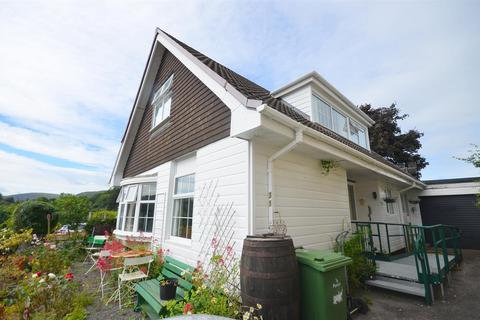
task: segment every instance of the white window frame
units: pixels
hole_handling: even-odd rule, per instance
[[[152,130],[162,125],[170,116],[172,100],[172,91],[171,89],[173,81],[174,73],[155,91],[152,101]],[[157,123],[157,114],[162,111],[162,115],[159,120]],[[167,113],[165,107],[167,105],[167,101],[169,105]]]
[[[134,225],[134,232],[149,234],[153,233],[154,224],[155,216],[156,191],[156,183],[154,182],[145,182],[145,183],[138,184],[139,188],[137,199],[136,211]],[[152,218],[152,231],[149,232],[145,231],[140,231],[138,230],[138,226],[140,218],[140,212],[141,204],[153,204],[154,208],[153,211],[154,213]],[[146,184],[154,184],[155,186],[155,196],[153,200],[142,200],[141,197],[144,185],[148,185]],[[151,218],[142,218],[146,220]]]
[[[121,195],[118,196],[119,201],[119,205],[117,217],[117,229],[119,233],[136,235],[141,233],[147,236],[151,235],[153,233],[155,217],[156,193],[156,180],[152,181],[146,181],[136,184],[124,185],[121,190]],[[138,231],[138,224],[140,212],[140,205],[143,203],[152,203],[154,206],[154,213],[152,227],[152,231],[150,232]],[[143,184],[151,184],[155,184],[155,200],[141,200],[141,196]],[[132,230],[127,231],[125,230],[126,224],[126,220],[128,205],[134,205],[134,213],[133,218],[134,220]],[[122,213],[122,207],[123,211],[122,222],[119,219]],[[133,191],[135,196],[131,196]]]
[[[194,204],[194,200],[195,178],[195,173],[194,173],[176,175],[174,176],[172,192],[172,202],[170,218],[170,225],[169,230],[170,238],[180,242],[189,243],[191,240],[193,234],[193,206],[192,208],[192,216],[190,219],[192,222],[191,238],[181,237],[173,235],[173,230],[174,222],[173,224],[174,219],[178,219],[178,217],[174,215],[175,204],[175,200],[184,199],[192,199],[192,207]],[[185,193],[175,193],[175,189],[178,178],[184,177],[193,175],[194,181],[193,191]]]
[[[312,117],[313,121],[318,123],[324,126],[333,131],[341,136],[346,138],[360,146],[365,148],[369,150],[370,149],[368,135],[368,131],[366,127],[360,124],[344,112],[334,107],[324,99],[320,97],[317,93],[312,93]],[[320,123],[318,115],[318,110],[314,110],[313,98],[319,99],[321,101],[330,108],[330,126],[326,126],[325,124]],[[334,111],[346,118],[347,126],[347,136],[345,136],[341,133],[334,129],[335,125]],[[365,145],[362,145],[352,140],[350,126],[352,124],[364,133]]]

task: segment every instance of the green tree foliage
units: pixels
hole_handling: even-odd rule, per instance
[[[95,234],[103,234],[105,230],[111,233],[115,229],[116,223],[117,211],[105,210],[100,210],[92,213],[91,217],[88,221],[85,229],[87,234],[91,234],[94,227],[95,229]]]
[[[93,209],[96,210],[117,210],[118,206],[116,202],[120,189],[119,187],[113,187],[111,189],[97,193],[90,197],[91,200],[93,204]]]
[[[47,215],[51,213],[51,224],[50,222],[51,230],[58,222],[58,215],[55,207],[48,203],[40,201],[30,200],[21,203],[14,211],[14,227],[16,231],[24,229],[32,228],[33,232],[39,235],[43,235],[47,234],[48,224]]]
[[[10,212],[6,206],[0,204],[0,228],[4,226],[10,217]]]
[[[464,161],[472,164],[475,168],[480,168],[480,146],[475,144],[472,144],[473,149],[469,151],[470,155],[465,158],[455,157],[456,159]],[[480,193],[478,194],[477,195],[477,206],[480,207]]]
[[[63,194],[53,202],[58,211],[60,216],[60,222],[63,224],[69,224],[73,229],[77,229],[78,225],[81,223],[86,222],[92,205],[90,200],[86,197],[78,196],[67,194]]]
[[[370,146],[372,151],[374,151],[395,164],[402,166],[404,165],[408,167],[415,166],[417,170],[411,170],[410,173],[417,178],[421,177],[420,171],[428,165],[426,159],[417,152],[421,147],[420,139],[424,133],[411,129],[403,134],[397,122],[404,119],[409,116],[406,114],[400,114],[400,110],[393,104],[388,107],[383,107],[373,108],[370,104],[360,105],[360,109],[376,122],[369,130]]]

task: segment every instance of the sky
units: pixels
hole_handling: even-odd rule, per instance
[[[314,69],[357,105],[369,103],[375,106],[386,106],[394,102],[409,117],[400,123],[403,130],[416,129],[424,132],[421,153],[431,164],[422,171],[422,179],[432,179],[480,176],[479,170],[454,158],[467,155],[472,143],[480,144],[480,119],[478,102],[480,98],[480,19],[480,1],[470,1],[178,1],[10,1],[0,0],[0,194],[31,192],[75,193],[108,188],[108,182],[146,62],[156,26],[272,91]]]

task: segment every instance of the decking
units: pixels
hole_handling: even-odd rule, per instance
[[[377,270],[374,278],[365,282],[369,285],[423,297],[427,304],[432,304],[434,297],[434,287],[439,286],[443,294],[443,283],[454,266],[462,261],[461,250],[458,245],[460,237],[460,231],[455,227],[442,225],[426,226],[419,226],[403,224],[365,221],[352,221],[357,233],[361,235],[364,254],[376,264]],[[392,241],[403,243],[402,252],[392,252]]]
[[[411,256],[405,257],[392,261],[376,261],[377,267],[377,274],[383,276],[405,280],[412,281],[419,281],[418,276],[417,268],[415,262],[415,258],[412,254]],[[428,257],[430,268],[431,273],[438,274],[437,260],[435,254],[428,253]],[[439,259],[440,268],[443,269],[445,264],[443,259]],[[448,257],[449,262],[453,262],[456,256],[450,255]]]

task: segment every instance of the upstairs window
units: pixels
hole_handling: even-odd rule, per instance
[[[312,120],[335,132],[344,137],[365,148],[367,148],[367,129],[337,110],[315,95],[313,95],[312,102]]]
[[[153,117],[152,128],[153,128],[162,123],[166,119],[170,116],[170,112],[172,100],[172,96],[171,87],[173,80],[173,73],[163,84],[160,88],[157,89],[154,95],[152,103],[153,109]]]

